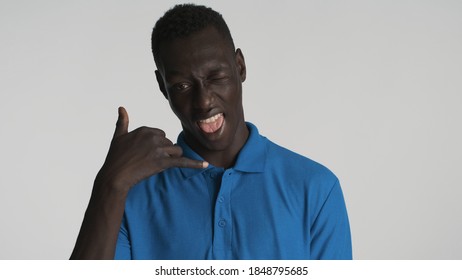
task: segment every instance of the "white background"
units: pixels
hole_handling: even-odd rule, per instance
[[[229,25],[236,44],[244,53],[248,69],[247,80],[244,85],[244,105],[247,119],[257,125],[261,133],[276,142],[326,165],[340,178],[347,203],[352,230],[355,259],[462,259],[462,147],[462,2],[446,0],[345,1],[341,0],[320,1],[197,1],[214,8],[223,14]],[[144,125],[162,128],[174,142],[181,127],[157,87],[154,72],[155,68],[150,50],[150,33],[155,21],[176,1],[42,1],[0,0],[0,171],[0,259],[67,259],[71,253],[89,197],[94,178],[105,157],[117,117],[117,107],[123,105],[128,109],[131,129]]]

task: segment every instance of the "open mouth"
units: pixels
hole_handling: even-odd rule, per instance
[[[219,130],[222,126],[224,122],[224,118],[223,113],[219,113],[215,115],[203,120],[200,120],[197,122],[200,129],[204,132],[209,134],[214,133]]]

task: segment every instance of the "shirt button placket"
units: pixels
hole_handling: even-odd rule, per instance
[[[232,230],[231,217],[230,194],[233,183],[232,173],[227,169],[223,174],[221,185],[215,205],[215,219],[214,242],[213,246],[214,248],[215,258],[226,259],[230,258],[231,242]]]

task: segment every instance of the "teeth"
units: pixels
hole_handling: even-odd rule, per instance
[[[209,118],[204,120],[200,120],[199,122],[204,123],[210,123],[214,122],[223,115],[221,114],[223,113],[218,113],[220,114],[217,114]]]

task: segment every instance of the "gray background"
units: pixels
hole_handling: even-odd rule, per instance
[[[462,207],[461,203],[462,115],[462,2],[446,0],[352,1],[332,0],[328,1],[199,1],[221,11],[228,22],[237,46],[242,48],[249,69],[244,86],[244,102],[247,119],[258,125],[260,132],[276,142],[326,165],[341,179],[352,226],[354,254],[355,259],[462,259]],[[0,0],[0,118],[1,122],[0,169],[0,259],[67,259],[72,250],[89,197],[93,180],[105,157],[113,131],[119,105],[124,105],[129,112],[131,129],[144,125],[162,128],[174,142],[181,127],[157,88],[149,41],[152,25],[175,1],[36,1]]]

